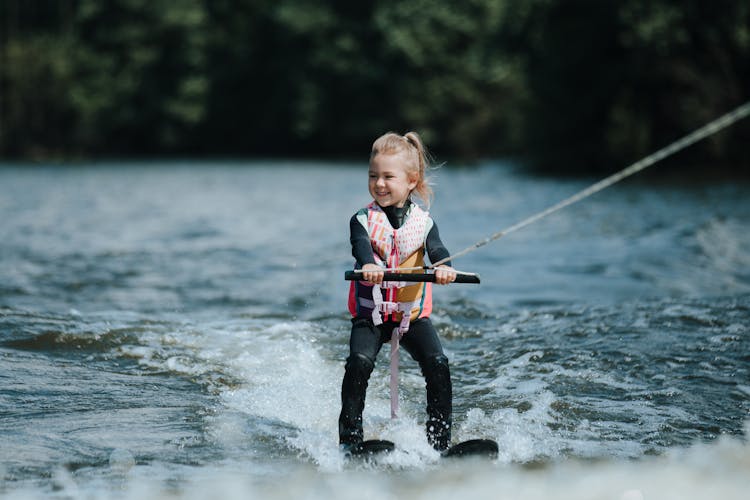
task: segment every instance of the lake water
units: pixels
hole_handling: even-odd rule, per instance
[[[423,435],[424,389],[417,365],[405,356],[401,363],[401,418],[389,419],[387,347],[382,352],[371,382],[365,414],[365,434],[396,441],[398,450],[373,462],[346,462],[337,448],[337,415],[349,330],[344,273],[351,265],[347,220],[368,201],[365,165],[304,162],[154,163],[91,163],[73,166],[0,166],[0,495],[10,498],[416,498],[613,498],[746,498],[750,478],[750,183],[645,177],[633,178],[455,261],[455,268],[481,273],[482,284],[435,287],[433,317],[449,357],[454,381],[455,440],[489,436],[500,443],[500,455],[493,461],[447,461],[432,451]],[[431,210],[447,246],[455,252],[580,190],[595,180],[530,177],[501,162],[466,168],[443,168],[433,173],[437,195]]]

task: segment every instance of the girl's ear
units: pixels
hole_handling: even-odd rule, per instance
[[[409,187],[409,191],[411,191],[415,189],[418,184],[418,180],[417,178],[413,176],[409,176],[409,181],[408,185]]]

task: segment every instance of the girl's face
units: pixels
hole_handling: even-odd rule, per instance
[[[370,162],[368,188],[373,199],[382,207],[394,206],[403,207],[411,192],[417,186],[417,181],[408,174],[406,165],[400,154],[381,154],[375,156]]]

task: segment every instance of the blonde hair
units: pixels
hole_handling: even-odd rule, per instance
[[[403,135],[392,132],[386,133],[374,141],[370,156],[370,161],[380,154],[402,155],[405,161],[407,175],[418,181],[413,191],[429,208],[433,193],[427,174],[430,165],[430,157],[419,136],[416,132],[410,131]]]

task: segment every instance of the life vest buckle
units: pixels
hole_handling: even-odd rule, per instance
[[[385,314],[390,314],[395,313],[400,311],[400,306],[399,308],[400,303],[396,302],[384,301],[376,305],[379,312]]]

